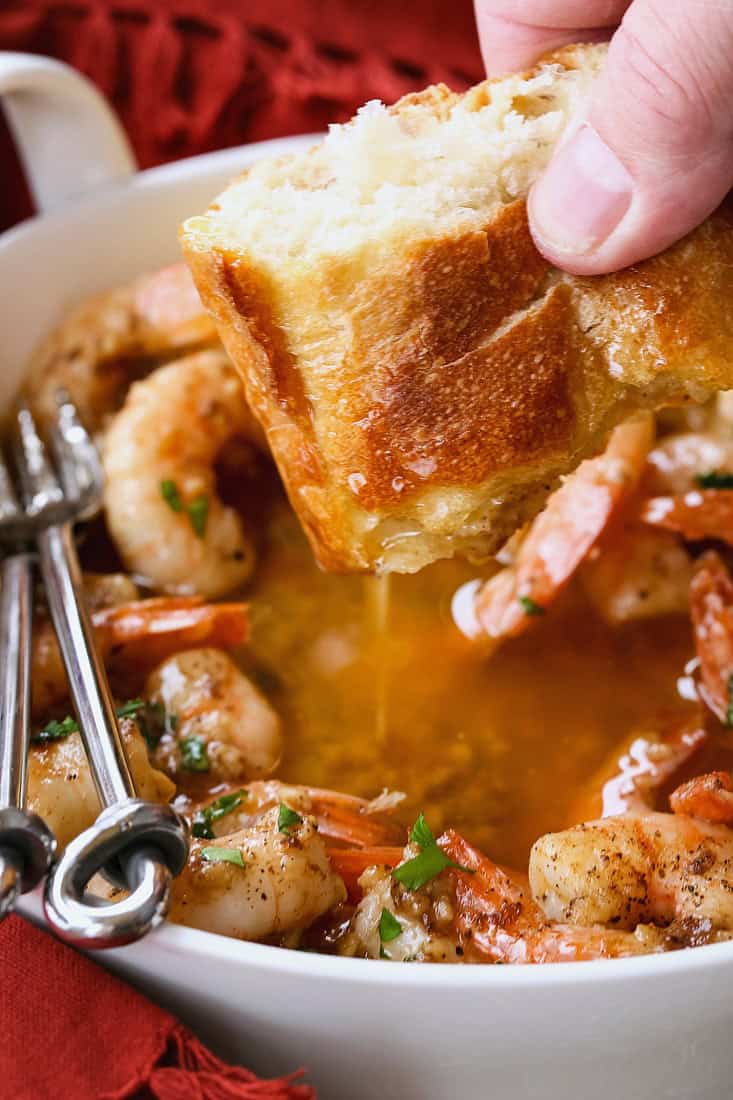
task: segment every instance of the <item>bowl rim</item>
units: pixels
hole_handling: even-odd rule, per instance
[[[383,960],[339,957],[244,941],[167,922],[140,943],[119,949],[126,954],[145,946],[178,955],[182,953],[275,973],[360,985],[421,987],[445,991],[481,988],[501,990],[510,987],[565,987],[615,983],[647,978],[679,978],[691,971],[705,971],[733,963],[733,940],[674,951],[617,959],[604,959],[557,963],[538,963],[507,965],[457,964],[388,965]],[[143,170],[74,199],[49,213],[35,215],[0,234],[0,257],[16,247],[31,247],[33,240],[78,213],[125,201],[125,197],[141,191],[173,188],[213,172],[236,171],[262,156],[303,148],[321,138],[321,133],[287,136],[201,154]],[[17,911],[37,925],[47,928],[38,891],[21,898]],[[104,962],[105,951],[89,952],[97,961]]]
[[[238,940],[218,934],[167,922],[150,937],[151,947],[159,941],[166,951],[196,955],[216,962],[252,966],[260,970],[362,985],[394,986],[405,985],[441,989],[488,988],[501,990],[511,986],[567,986],[605,984],[650,977],[680,977],[692,970],[704,971],[733,963],[733,941],[681,949],[677,951],[625,958],[590,960],[578,962],[501,965],[435,963],[415,965],[391,965],[383,960],[343,957]]]
[[[510,988],[565,988],[615,984],[648,979],[677,981],[692,971],[705,973],[733,964],[733,940],[670,952],[616,959],[506,965],[433,963],[429,964],[390,964],[384,960],[344,957],[239,940],[219,934],[175,924],[167,920],[142,941],[111,951],[112,956],[132,958],[133,952],[154,950],[176,957],[195,956],[202,960],[256,969],[266,973],[363,986],[390,987],[401,986],[450,991],[481,989],[501,991]],[[17,912],[51,934],[43,912],[41,887],[20,899]],[[108,950],[88,951],[91,957],[103,964]]]

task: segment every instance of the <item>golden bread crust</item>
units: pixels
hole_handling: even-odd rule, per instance
[[[733,217],[727,204],[694,233],[661,256],[614,275],[595,279],[571,277],[550,267],[533,246],[523,198],[492,206],[483,225],[419,239],[393,233],[342,253],[325,253],[294,278],[277,272],[251,251],[219,239],[205,217],[190,220],[181,233],[184,251],[204,303],[212,313],[227,351],[244,378],[249,402],[262,423],[291,498],[323,567],[337,571],[411,570],[455,552],[486,556],[539,508],[559,477],[602,446],[609,429],[633,409],[702,397],[713,389],[733,387]],[[440,86],[406,98],[394,106],[409,133],[413,112],[429,110],[442,121],[461,97]],[[487,81],[462,97],[479,111],[493,93]],[[583,63],[583,50],[562,50],[554,61],[569,68]],[[306,165],[300,160],[294,177],[305,187]]]

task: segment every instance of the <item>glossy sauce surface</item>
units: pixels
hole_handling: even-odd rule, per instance
[[[422,809],[435,831],[452,824],[494,859],[523,868],[532,842],[541,834],[572,822],[572,805],[590,785],[597,770],[636,728],[653,728],[661,709],[681,706],[675,683],[692,651],[689,621],[680,616],[613,630],[603,624],[575,590],[526,636],[504,646],[489,658],[460,635],[450,618],[450,600],[457,587],[481,572],[460,562],[441,562],[414,576],[392,576],[385,606],[385,589],[370,578],[324,574],[317,568],[295,517],[279,493],[262,521],[263,541],[256,576],[246,595],[251,602],[252,640],[242,660],[284,719],[286,748],[280,778],[374,797],[386,786],[408,794],[399,814],[408,823]]]

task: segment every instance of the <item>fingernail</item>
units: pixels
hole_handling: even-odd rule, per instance
[[[554,158],[531,192],[530,207],[533,231],[542,242],[558,253],[585,254],[591,252],[608,238],[623,218],[631,203],[634,182],[625,167],[590,124],[584,122]]]

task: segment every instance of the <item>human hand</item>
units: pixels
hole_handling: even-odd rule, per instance
[[[606,65],[597,83],[585,120],[572,125],[566,139],[529,195],[528,206],[531,230],[538,248],[554,264],[576,274],[595,274],[613,271],[659,252],[692,230],[716,208],[733,184],[733,0],[475,0],[478,26],[487,72],[492,76],[528,67],[547,51],[569,43],[596,41],[612,36]]]

